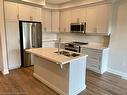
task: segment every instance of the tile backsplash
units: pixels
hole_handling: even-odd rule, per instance
[[[108,46],[109,42],[109,37],[107,36],[86,36],[85,34],[73,33],[55,33],[49,32],[51,33],[44,33],[43,36],[43,40],[44,40],[48,39],[46,40],[51,39],[58,39],[59,36],[61,38],[61,42],[64,43],[76,41],[84,42],[95,43],[102,44],[104,46]]]
[[[109,41],[109,37],[103,36],[86,36],[85,34],[73,33],[61,33],[60,36],[61,38],[63,43],[75,41],[87,42],[92,43],[97,43],[105,45],[103,46],[108,46]]]

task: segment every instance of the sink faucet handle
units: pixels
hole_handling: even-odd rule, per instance
[[[60,50],[61,38],[59,38],[58,41],[58,52],[59,54]]]
[[[61,42],[61,38],[59,38],[58,41]]]

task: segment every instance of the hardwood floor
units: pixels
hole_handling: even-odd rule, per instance
[[[26,67],[28,68],[23,68],[10,71],[10,74],[5,76],[4,77],[1,73],[0,76],[0,95],[58,95],[58,94],[36,79],[32,76],[33,71],[33,67]],[[120,79],[120,77],[114,75],[109,73],[105,73],[104,75],[100,75],[95,73],[91,71],[87,71],[87,79],[86,81],[87,85],[87,89],[79,94],[80,95],[127,95],[127,81],[125,80]]]

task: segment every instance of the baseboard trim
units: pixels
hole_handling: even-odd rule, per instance
[[[72,95],[77,95],[81,92],[86,89],[86,85],[82,87],[77,90],[73,93],[69,94]]]
[[[120,78],[127,80],[127,74],[123,72],[109,68],[108,67],[108,71],[107,72],[120,76],[122,77]]]
[[[9,70],[7,69],[5,70],[3,70],[2,73],[4,75],[9,74]]]
[[[8,69],[4,70],[1,68],[0,67],[0,71],[1,71],[3,75],[9,74],[9,70]]]
[[[12,67],[9,67],[9,70],[17,69],[21,67],[21,64],[19,64]]]
[[[61,95],[66,95],[68,94],[64,92],[50,83],[35,73],[34,72],[33,76],[40,81],[55,91]]]

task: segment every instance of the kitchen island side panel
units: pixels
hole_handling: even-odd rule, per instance
[[[61,95],[76,95],[80,93],[81,91],[85,90],[86,87],[85,82],[86,65],[86,56],[85,58],[83,57],[79,59],[72,61],[70,63],[63,65],[63,68],[59,67],[61,66],[53,62],[48,60],[34,55],[33,59],[34,65],[35,63],[34,68],[34,77],[38,79],[43,83],[45,84],[52,89]]]
[[[35,65],[34,66],[34,77],[38,79],[43,83],[47,85],[49,87],[54,90],[61,95],[69,95],[66,93],[69,93],[68,88],[69,90],[69,64],[63,65],[65,66],[61,69],[60,65],[58,65],[55,63],[46,59],[38,57],[39,56],[34,56],[33,59]]]
[[[85,84],[86,78],[86,58],[88,57],[83,58],[85,57],[80,58],[79,60],[77,60],[70,62],[69,75],[69,95],[77,95],[78,94],[82,91],[86,89],[86,82]]]

